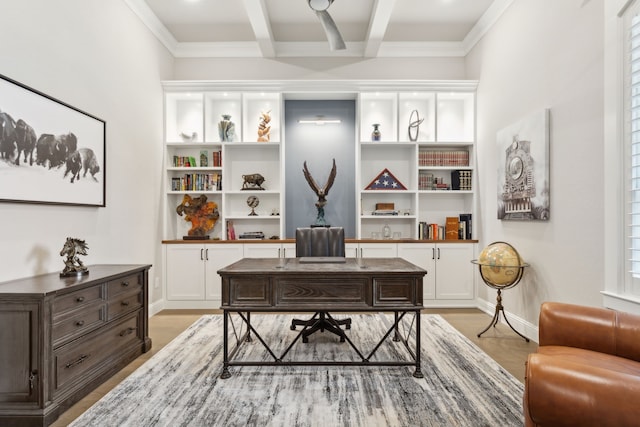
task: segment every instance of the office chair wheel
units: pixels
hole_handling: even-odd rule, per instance
[[[350,328],[351,330],[351,325],[352,324],[348,323],[345,325],[345,329],[349,330]]]
[[[308,343],[309,339],[308,341],[308,337],[304,336],[302,338],[302,342],[304,343]]]
[[[340,336],[340,342],[343,343],[345,342],[345,338],[344,336]]]
[[[296,326],[293,324],[291,324],[290,327],[291,330],[296,330]]]

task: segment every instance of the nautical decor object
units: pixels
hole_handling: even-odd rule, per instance
[[[182,203],[176,207],[176,211],[179,216],[185,215],[185,221],[191,222],[192,226],[187,236],[183,236],[183,240],[205,240],[209,239],[208,233],[213,229],[220,216],[215,202],[208,202],[206,195],[201,195],[197,198],[193,198],[185,193]]]
[[[257,142],[269,142],[270,138],[270,131],[271,127],[269,124],[271,120],[270,110],[265,113],[261,113],[260,123],[258,129],[258,137]]]
[[[324,207],[327,202],[326,197],[328,194],[329,190],[334,183],[337,171],[335,160],[333,158],[333,165],[326,183],[323,187],[319,186],[309,172],[306,161],[304,161],[303,168],[303,173],[309,185],[318,197],[318,200],[315,204],[317,211],[317,217],[314,226],[327,226],[324,216]]]
[[[233,142],[235,135],[235,124],[231,120],[231,115],[224,114],[222,116],[223,120],[218,123],[218,127],[219,137],[221,142]]]
[[[60,274],[61,277],[79,276],[89,274],[88,268],[84,265],[78,256],[81,255],[86,256],[88,247],[85,241],[80,239],[67,237],[62,249],[60,252],[60,256],[67,256],[64,261],[65,267]]]
[[[493,242],[483,249],[477,260],[472,260],[471,262],[478,265],[481,277],[488,286],[497,290],[497,302],[495,308],[495,313],[491,322],[483,331],[478,334],[478,338],[492,326],[495,327],[499,321],[500,312],[502,312],[505,321],[510,328],[529,343],[528,338],[521,334],[511,325],[506,316],[502,303],[501,290],[513,287],[519,283],[528,264],[524,262],[515,248],[506,242]]]
[[[408,131],[409,140],[413,142],[418,141],[419,129],[420,124],[424,121],[424,118],[421,119],[417,110],[413,110],[410,115]],[[415,119],[414,117],[415,114]]]

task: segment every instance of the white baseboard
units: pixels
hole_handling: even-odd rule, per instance
[[[161,300],[154,302],[149,305],[149,309],[148,313],[149,317],[151,317],[163,310],[165,301],[166,300],[162,299]]]
[[[538,342],[538,327],[535,325],[505,310],[505,313],[509,320],[509,322],[517,331],[536,343]],[[477,299],[477,308],[485,312],[492,317],[495,313],[495,305],[487,301],[481,299]],[[508,326],[504,320],[504,316],[500,315],[500,323],[508,327]]]

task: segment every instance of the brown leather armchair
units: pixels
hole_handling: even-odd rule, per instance
[[[526,365],[524,397],[523,401],[525,426],[613,426],[617,427],[640,426],[640,316],[602,308],[586,307],[568,304],[545,302],[541,308],[539,323],[539,347],[537,353],[529,355]]]

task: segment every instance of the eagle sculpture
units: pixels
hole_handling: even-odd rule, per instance
[[[326,183],[324,187],[320,187],[310,174],[305,160],[304,163],[303,172],[306,179],[310,186],[318,197],[318,201],[314,204],[317,208],[317,215],[315,225],[318,226],[327,226],[324,217],[324,207],[327,202],[326,197],[335,180],[337,168],[336,167],[335,159],[333,159],[333,165]]]

